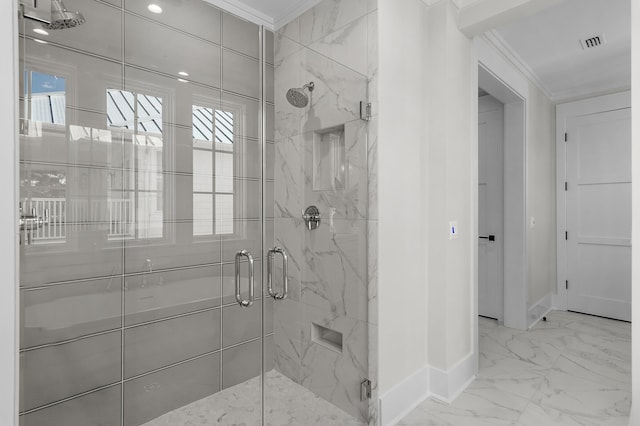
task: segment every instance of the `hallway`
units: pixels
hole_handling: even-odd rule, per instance
[[[526,426],[555,425],[614,425],[627,426],[631,402],[631,324],[568,312],[557,311],[549,313],[547,322],[540,322],[527,332],[501,327],[493,320],[480,318],[479,327],[480,365],[477,379],[450,405],[431,400],[425,401],[400,422],[400,426],[453,425],[458,426],[503,425]]]

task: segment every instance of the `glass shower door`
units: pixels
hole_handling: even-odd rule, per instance
[[[258,59],[249,48],[257,51],[259,29],[203,2],[158,1],[162,14],[151,14],[144,3],[125,0],[124,93],[117,94],[131,100],[139,129],[130,129],[126,138],[123,196],[131,204],[132,236],[124,241],[124,425],[186,424],[204,416],[213,424],[261,423],[260,355],[262,344],[261,261],[262,257],[261,172],[258,115],[259,96]],[[154,110],[162,119],[140,115]]]
[[[135,0],[93,1],[65,0],[67,9],[81,11],[86,22],[74,28],[53,30],[31,20],[21,19],[21,72],[20,187],[23,222],[21,248],[21,369],[20,422],[24,426],[187,424],[193,416],[206,416],[212,424],[260,424],[262,413],[261,359],[264,345],[263,318],[271,315],[271,303],[262,297],[263,234],[273,233],[262,217],[262,147],[259,128],[260,92],[259,28],[201,1],[155,1],[156,8]]]
[[[274,223],[274,239],[265,241],[265,250],[275,246],[287,252],[287,298],[274,300],[273,329],[274,351],[264,355],[273,357],[273,368],[265,373],[265,410],[267,422],[274,424],[368,424],[371,418],[373,369],[370,363],[370,330],[375,320],[369,306],[375,307],[375,293],[370,293],[368,256],[369,216],[368,120],[366,107],[368,98],[367,51],[359,48],[367,43],[368,25],[372,25],[373,17],[368,17],[366,5],[354,5],[349,14],[360,13],[360,17],[338,30],[332,18],[343,12],[340,4],[324,1],[276,33],[274,114],[275,132],[267,137],[266,193],[274,193],[274,207],[266,206],[265,219]],[[281,292],[284,284],[283,261],[279,255],[273,257],[273,281],[276,291]]]

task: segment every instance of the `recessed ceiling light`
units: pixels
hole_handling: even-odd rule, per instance
[[[182,76],[189,76],[189,74],[188,73],[184,71],[180,71],[178,74]]]
[[[150,12],[158,14],[162,13],[163,10],[162,9],[159,5],[155,4],[149,4],[148,7],[147,7]]]
[[[43,29],[39,28],[36,28],[32,30],[34,31],[34,32],[41,35],[48,36],[49,34],[48,32]]]
[[[180,82],[185,83],[186,83],[189,81],[181,78],[176,79]]]
[[[48,42],[40,39],[34,39],[34,41],[42,44],[48,44]]]

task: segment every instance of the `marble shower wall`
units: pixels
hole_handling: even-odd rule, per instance
[[[377,263],[374,249],[377,232],[375,186],[375,121],[369,122],[360,119],[360,101],[375,101],[377,66],[377,4],[371,0],[325,0],[278,31],[275,36],[275,77],[274,244],[285,248],[289,256],[289,298],[274,303],[274,362],[278,371],[361,420],[377,419],[375,409],[369,410],[369,402],[360,400],[360,383],[368,377],[376,387],[375,348],[373,344],[376,326]],[[308,106],[302,109],[291,106],[284,97],[289,88],[300,87],[312,81],[316,84]],[[310,205],[317,205],[323,218],[320,227],[312,232],[306,229],[301,212]],[[342,334],[342,346],[325,342],[320,326]]]

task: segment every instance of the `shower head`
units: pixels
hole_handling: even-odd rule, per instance
[[[51,23],[42,25],[47,29],[54,30],[72,28],[79,26],[85,23],[85,19],[80,12],[72,12],[68,11],[61,0],[51,0]]]
[[[314,89],[314,83],[310,82],[301,88],[292,88],[287,91],[286,97],[289,103],[293,106],[299,108],[303,108],[307,106],[309,99],[305,91],[307,88],[311,93]]]

